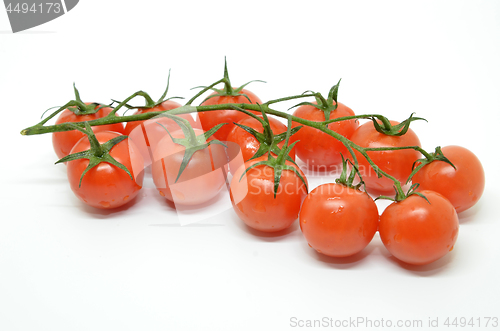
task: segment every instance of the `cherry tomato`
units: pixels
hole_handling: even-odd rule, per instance
[[[258,140],[254,136],[238,126],[233,126],[227,137],[227,141],[233,142],[239,145],[245,162],[255,155],[259,148],[260,144]],[[274,118],[268,116],[270,127],[274,135],[278,135],[287,131],[286,125]],[[250,127],[263,134],[264,129],[259,121],[250,117],[248,117],[239,121],[238,124]],[[295,161],[295,148],[294,147],[288,155]],[[285,141],[284,140],[278,144],[281,149],[285,142]]]
[[[351,141],[360,146],[367,148],[390,147],[417,146],[421,146],[420,142],[416,134],[410,128],[403,136],[389,136],[375,130],[372,120],[360,126],[351,137]],[[385,151],[370,151],[366,153],[380,169],[395,177],[398,180],[404,183],[411,173],[413,164],[421,155],[419,152],[412,149],[405,150]],[[366,186],[367,190],[383,194],[394,193],[393,181],[385,177],[378,178],[375,172],[368,162],[359,152],[355,151],[359,165],[359,169]],[[393,126],[399,124],[397,121],[390,121]]]
[[[168,135],[161,139],[153,153],[154,159],[152,166],[152,174],[155,185],[160,194],[168,200],[181,205],[198,205],[213,199],[220,191],[225,184],[224,169],[221,169],[227,164],[227,159],[224,146],[213,144],[205,149],[196,151],[176,182],[179,171],[186,149],[184,146],[174,143]],[[182,130],[178,130],[171,133],[174,138],[184,138],[184,134]],[[194,129],[196,135],[202,134],[203,130]]]
[[[150,146],[150,140],[153,139],[157,142],[167,134],[164,128],[157,124],[148,126],[147,131],[143,125],[155,122],[159,122],[169,130],[172,131],[176,131],[180,128],[173,120],[163,117],[165,118],[155,118],[144,121],[139,121],[127,122],[124,131],[124,135],[130,135],[133,130],[140,125],[142,129],[146,142],[147,146]],[[171,100],[167,100],[157,106],[150,108],[137,110],[134,115],[152,112],[169,110],[181,107],[179,103]],[[201,125],[197,124],[190,114],[176,115],[187,120],[188,120],[193,128],[201,128]]]
[[[58,157],[61,158],[68,155],[73,147],[85,134],[77,130],[72,131],[56,132],[52,133],[52,140],[54,149]],[[63,110],[56,121],[56,124],[71,122],[79,122],[95,120],[106,116],[113,110],[108,107],[104,107],[95,113],[87,115],[76,115],[68,109]],[[103,131],[112,131],[120,133],[124,133],[123,124],[121,123],[116,123],[114,124],[95,126],[91,128],[95,133]]]
[[[453,249],[458,235],[459,223],[457,214],[452,204],[442,195],[433,191],[424,190],[420,192],[427,198],[429,202],[417,195],[412,195],[402,201],[393,203],[387,207],[380,217],[379,230],[380,236],[384,245],[395,258],[407,263],[417,265],[427,264],[437,260],[444,256]]]
[[[331,167],[341,164],[342,160],[341,153],[347,158],[349,154],[345,146],[339,141],[331,136],[312,127],[303,126],[298,132],[291,137],[291,141],[298,141],[295,147],[297,156],[306,163],[308,168],[320,171],[326,171]],[[293,115],[308,120],[318,122],[325,121],[325,117],[324,112],[311,105],[302,105],[296,109]],[[349,139],[358,126],[357,120],[348,120],[329,124],[328,128],[344,136]],[[330,119],[355,115],[353,111],[342,103],[338,103],[337,109],[330,113]],[[292,122],[293,127],[300,126],[300,123]]]
[[[458,146],[446,146],[441,149],[444,156],[450,160],[456,168],[456,170],[449,164],[443,161],[435,161],[426,165],[413,176],[412,181],[420,184],[419,190],[430,190],[438,192],[447,198],[453,205],[458,213],[466,210],[473,206],[480,198],[483,192],[485,183],[485,177],[483,168],[478,158],[472,152],[465,148]]]
[[[213,127],[221,123],[229,123],[225,125],[214,134],[215,138],[222,141],[226,141],[227,136],[234,126],[234,122],[237,122],[249,116],[237,110],[228,109],[230,110],[223,110],[199,112],[198,115],[204,130],[207,131]],[[216,96],[209,99],[202,103],[202,106],[232,103],[256,104],[257,103],[262,104],[261,100],[253,93],[245,89],[243,89],[238,93],[247,95],[251,102],[244,96]],[[259,112],[255,112],[253,113],[259,114]],[[210,95],[216,94],[215,92]]]
[[[303,233],[310,246],[320,253],[335,257],[344,257],[353,255],[364,249],[372,239],[377,230],[379,218],[377,206],[371,197],[365,192],[339,184],[329,183],[318,186],[308,194],[302,205],[300,213],[300,226]]]
[[[298,218],[301,204],[304,199],[307,195],[307,188],[298,176],[292,170],[283,170],[276,196],[274,198],[274,169],[266,165],[260,165],[251,169],[241,178],[245,169],[256,163],[267,159],[267,155],[247,162],[237,170],[231,182],[230,193],[233,208],[238,216],[245,224],[254,229],[265,232],[274,232],[286,229]],[[286,164],[297,168],[302,176],[308,182],[302,171],[291,162],[286,161]]]
[[[67,173],[70,186],[77,197],[85,203],[93,207],[104,209],[109,209],[121,206],[132,200],[138,193],[142,186],[144,165],[142,157],[136,149],[135,145],[129,139],[125,139],[113,147],[110,151],[110,155],[117,161],[125,166],[130,172],[134,180],[123,170],[109,163],[103,162],[89,170],[84,176],[80,184],[80,179],[83,172],[87,167],[89,163],[89,159],[80,159],[67,162]],[[78,141],[70,152],[76,153],[90,149],[90,145],[87,135]],[[115,132],[105,131],[94,133],[98,141],[102,144],[121,134]]]

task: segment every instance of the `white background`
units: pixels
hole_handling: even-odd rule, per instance
[[[425,329],[430,318],[438,318],[441,326],[446,317],[500,317],[500,227],[498,217],[498,138],[500,75],[500,1],[292,1],[275,3],[271,1],[114,1],[82,0],[72,11],[53,21],[21,33],[11,34],[6,12],[0,8],[0,104],[2,153],[0,202],[2,213],[0,224],[0,330],[297,330],[290,318],[305,320],[328,318],[338,320],[361,317],[379,321],[422,320]],[[84,99],[108,102],[111,98],[122,99],[141,88],[158,98],[165,87],[168,69],[172,68],[170,96],[192,97],[191,87],[210,84],[222,77],[224,56],[227,56],[232,81],[235,86],[257,78],[268,82],[249,86],[263,101],[313,90],[325,93],[342,77],[339,99],[358,113],[380,113],[399,121],[414,113],[429,120],[412,124],[426,150],[455,143],[470,149],[482,160],[487,180],[484,194],[478,205],[460,215],[460,233],[454,250],[441,260],[424,267],[401,266],[384,248],[378,235],[360,255],[342,260],[322,257],[309,248],[297,224],[280,236],[259,235],[246,228],[231,209],[212,219],[181,228],[174,210],[162,200],[149,180],[134,204],[111,213],[84,206],[72,193],[66,179],[64,165],[56,165],[50,135],[22,137],[20,130],[37,122],[45,109],[73,99],[72,85],[75,81]],[[292,105],[281,105],[279,111]]]

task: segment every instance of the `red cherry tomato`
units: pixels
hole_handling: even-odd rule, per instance
[[[444,156],[450,160],[456,168],[456,170],[450,165],[443,161],[435,161],[426,165],[415,174],[412,179],[412,183],[420,183],[419,190],[430,190],[438,192],[447,198],[453,205],[458,213],[466,210],[473,206],[480,198],[484,190],[485,180],[484,170],[478,158],[472,152],[465,148],[458,146],[446,146],[441,149]]]
[[[312,127],[304,126],[290,138],[292,142],[298,141],[295,147],[297,156],[307,164],[308,168],[320,171],[326,171],[331,167],[341,164],[342,160],[341,154],[348,158],[349,153],[346,148],[342,143],[331,136]],[[302,105],[296,109],[293,115],[308,120],[318,122],[325,121],[324,112],[310,105]],[[357,120],[348,120],[329,124],[328,128],[344,136],[349,139],[358,126]],[[355,116],[354,112],[348,107],[339,102],[337,109],[330,114],[330,119],[348,116]],[[300,123],[292,122],[293,127],[300,126]]]
[[[392,255],[398,259],[409,264],[420,265],[427,264],[437,260],[444,256],[453,249],[458,235],[459,223],[457,214],[452,204],[441,194],[425,190],[420,192],[430,201],[416,195],[412,195],[402,201],[393,203],[387,207],[380,217],[379,232],[383,243]]]
[[[204,130],[207,131],[221,123],[229,123],[218,130],[214,135],[215,138],[222,141],[226,141],[227,136],[234,126],[234,122],[237,122],[249,116],[237,110],[228,110],[223,110],[199,112],[198,115]],[[239,93],[241,94],[245,94],[249,97],[250,101],[244,96],[218,96],[210,98],[201,104],[202,106],[232,103],[256,104],[257,103],[262,104],[261,100],[253,93],[243,88]],[[255,112],[253,113],[259,114],[259,112]],[[210,95],[216,94],[215,92]]]
[[[121,206],[132,200],[138,193],[142,186],[144,165],[142,157],[134,145],[129,139],[125,139],[113,147],[110,151],[110,155],[117,161],[125,166],[130,172],[134,180],[123,170],[109,163],[103,162],[89,170],[84,176],[80,184],[80,179],[83,172],[87,167],[89,163],[89,159],[80,159],[67,162],[67,173],[70,186],[77,197],[85,203],[93,207],[104,209],[109,209]],[[122,134],[114,132],[103,131],[95,133],[96,139],[102,144]],[[87,135],[78,141],[70,152],[76,153],[90,149],[90,145]]]
[[[307,191],[306,187],[299,177],[292,171],[288,170],[283,170],[276,196],[274,198],[274,169],[266,165],[257,166],[251,169],[241,178],[245,169],[256,163],[267,159],[267,155],[247,162],[237,170],[231,182],[230,193],[233,208],[238,216],[245,224],[254,229],[265,232],[274,232],[286,229],[297,219],[302,202],[307,195]],[[296,167],[299,171],[303,178],[307,181],[303,172],[292,163],[286,160],[286,164]]]
[[[85,134],[77,130],[72,131],[56,132],[52,133],[52,140],[54,149],[58,157],[62,158],[68,155],[73,147]],[[79,122],[95,120],[106,116],[113,110],[108,107],[104,107],[94,114],[84,115],[76,115],[68,109],[63,110],[56,121],[56,124],[71,122]],[[120,133],[124,131],[122,123],[116,123],[114,124],[95,126],[91,128],[95,133],[103,131],[112,131]]]
[[[148,126],[147,131],[144,127],[146,121],[147,124],[154,122],[159,122],[170,131],[177,131],[180,127],[173,120],[166,118],[155,118],[144,121],[139,121],[127,122],[124,131],[124,135],[130,135],[133,130],[140,125],[143,131],[147,146],[150,146],[151,135],[156,141],[156,143],[168,133],[159,124]],[[169,110],[181,107],[179,103],[171,100],[167,100],[157,106],[150,108],[137,110],[134,115],[152,112]],[[202,128],[199,124],[198,125],[190,114],[176,115],[187,120],[188,120],[193,128]]]
[[[371,121],[360,126],[351,137],[351,141],[360,146],[367,148],[390,147],[421,146],[420,142],[416,134],[410,128],[403,136],[392,136],[383,134],[377,131]],[[404,183],[411,173],[413,164],[421,155],[419,152],[412,149],[405,150],[385,151],[369,151],[367,153],[376,165],[382,170],[393,176],[398,180]],[[385,177],[378,178],[376,173],[363,156],[359,152],[355,151],[359,165],[359,169],[367,189],[376,193],[387,194],[394,192],[393,181]],[[393,126],[399,124],[397,121],[390,121]]]
[[[174,143],[168,135],[161,139],[153,153],[154,159],[152,166],[152,174],[155,185],[160,194],[168,200],[181,205],[198,205],[206,202],[214,198],[220,191],[225,183],[225,179],[222,167],[226,166],[227,160],[224,146],[213,144],[207,148],[195,152],[176,183],[176,181],[186,148],[184,146]],[[184,138],[183,130],[179,130],[171,133],[174,138]],[[202,134],[203,130],[195,129],[196,135]]]
[[[300,226],[303,233],[310,246],[320,253],[335,257],[344,257],[353,255],[364,249],[372,239],[377,230],[379,218],[377,206],[371,197],[364,192],[341,184],[328,183],[318,186],[308,194],[302,205],[300,213]]]
[[[254,136],[238,126],[233,126],[227,137],[227,141],[233,142],[239,145],[245,162],[255,155],[260,146],[259,142]],[[275,135],[283,133],[287,131],[287,127],[283,123],[276,119],[268,116],[270,127]],[[238,124],[250,127],[263,134],[264,129],[259,121],[250,117],[248,117],[239,121]],[[288,155],[295,161],[295,148],[294,147]],[[285,141],[284,140],[278,144],[281,149],[285,142]]]

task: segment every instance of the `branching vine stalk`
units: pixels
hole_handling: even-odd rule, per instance
[[[105,117],[86,122],[66,123],[54,125],[44,125],[51,119],[66,108],[78,106],[82,101],[72,100],[61,107],[37,124],[21,130],[21,135],[35,135],[56,132],[75,130],[75,125],[83,129],[86,125],[95,126],[126,122],[147,120],[168,112],[169,115],[175,115],[229,109],[234,109],[256,118],[250,111],[262,112],[268,115],[272,115],[307,126],[317,129],[335,138],[345,145],[352,157],[354,166],[359,166],[355,152],[359,152],[368,162],[379,177],[383,176],[393,181],[397,194],[401,196],[405,195],[401,184],[396,178],[379,168],[368,155],[368,151],[383,151],[403,149],[414,149],[420,152],[429,160],[433,157],[419,146],[372,148],[363,148],[342,135],[328,128],[328,124],[355,119],[371,119],[375,124],[378,120],[385,129],[390,128],[389,120],[380,114],[368,114],[343,117],[316,122],[297,117],[287,113],[273,109],[269,106],[282,102],[309,97],[313,97],[323,103],[328,102],[320,93],[308,91],[302,94],[270,100],[262,104],[223,104],[199,106],[192,106],[193,102],[209,90],[213,90],[216,85],[222,83],[226,86],[230,83],[225,70],[225,77],[208,86],[203,87],[197,94],[187,101],[184,106],[170,110],[153,112],[123,116],[116,116],[117,111],[126,106],[128,102],[139,96],[145,99],[146,104],[153,102],[147,93],[140,91],[134,93],[114,107],[113,111]],[[335,100],[338,88],[337,84],[330,91],[328,100],[332,99],[331,95],[335,94]],[[422,118],[413,118],[406,119],[410,122]],[[407,130],[407,125],[401,125],[398,129],[402,128]]]

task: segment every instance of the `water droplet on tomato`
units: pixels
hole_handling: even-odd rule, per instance
[[[332,212],[330,213],[335,214],[343,211],[344,207],[345,206],[341,205],[337,207],[337,209],[332,210]]]
[[[105,208],[106,208],[110,207],[110,203],[107,201],[102,201],[98,203]]]
[[[127,197],[126,195],[123,199],[123,201],[127,201],[129,198],[128,194]]]
[[[266,212],[266,208],[263,202],[258,202],[258,203],[254,205],[252,209],[253,209],[253,211],[261,213],[265,213]]]
[[[394,240],[398,243],[400,243],[402,240],[402,236],[401,234],[397,234],[394,236]]]
[[[450,246],[452,247],[448,250],[451,251],[452,251],[454,247],[455,246]]]
[[[172,189],[172,193],[176,196],[175,197],[180,200],[185,200],[185,197],[183,193],[179,191],[173,190]]]
[[[165,194],[161,191],[159,191],[159,193],[161,196],[165,197]]]

